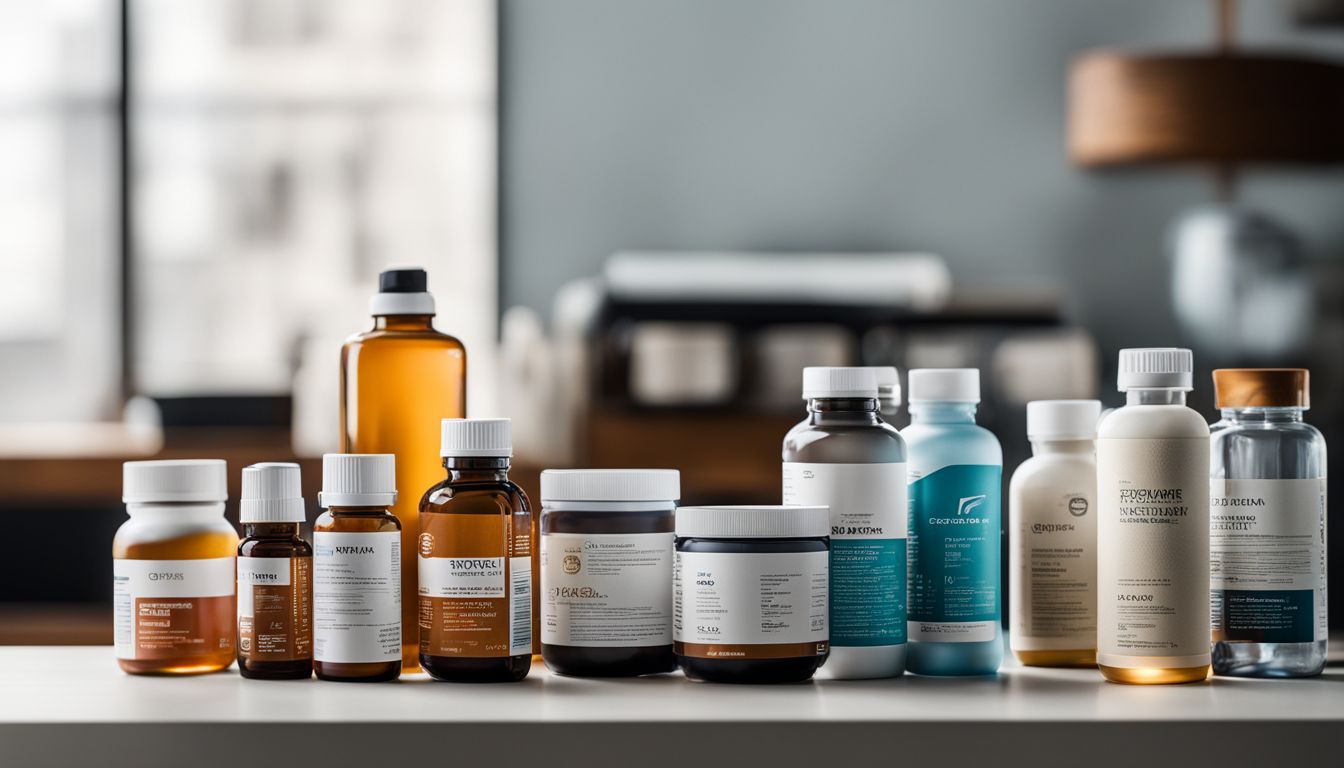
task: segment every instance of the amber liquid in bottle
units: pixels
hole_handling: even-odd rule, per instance
[[[118,559],[147,560],[181,560],[210,559],[234,556],[238,541],[236,534],[219,532],[202,532],[171,539],[139,543],[123,543],[118,539],[113,542],[113,558]],[[126,673],[144,675],[189,675],[216,672],[229,667],[234,661],[235,652],[233,646],[195,654],[163,659],[118,659],[118,664]],[[200,634],[218,634],[219,630],[203,627],[198,629]]]
[[[419,595],[420,666],[435,679],[458,682],[507,682],[521,680],[529,673],[532,657],[531,627],[533,623],[532,544],[533,518],[528,500],[521,488],[507,479],[508,458],[446,458],[449,477],[428,491],[420,509],[420,533],[417,558],[473,559],[502,558],[504,566],[503,598],[470,599]],[[520,629],[529,634],[524,648],[514,648],[513,638]],[[519,578],[526,574],[525,593],[519,591]]]
[[[333,507],[318,517],[314,524],[314,534],[321,532],[346,533],[378,533],[398,531],[404,535],[404,528],[386,507]],[[396,680],[403,670],[403,663],[398,660],[383,662],[347,663],[326,662],[314,660],[313,669],[319,679],[347,682],[382,682]],[[407,568],[403,567],[403,582]]]
[[[284,522],[244,523],[245,537],[238,547],[240,561],[245,558],[283,558],[291,560],[290,583],[284,586],[244,584],[240,577],[238,590],[253,589],[254,629],[247,635],[239,629],[238,663],[241,676],[251,679],[309,679],[312,675],[312,546],[300,536],[300,524]],[[260,647],[257,638],[268,630],[260,624],[267,620],[279,622],[282,626],[270,628],[270,634],[283,639],[280,644],[285,650]]]
[[[419,644],[416,608],[417,570],[409,559],[415,551],[421,491],[435,485],[442,477],[439,453],[441,419],[465,417],[466,352],[461,342],[432,328],[432,315],[376,315],[374,329],[348,339],[342,349],[340,399],[342,432],[341,453],[387,453],[396,454],[396,483],[401,492],[391,511],[402,524],[402,593],[403,671],[415,671],[418,666]]]

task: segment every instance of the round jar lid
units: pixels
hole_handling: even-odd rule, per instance
[[[541,472],[541,502],[586,501],[604,502],[637,501],[674,501],[680,498],[679,470],[669,469],[552,469]]]
[[[812,538],[828,536],[830,532],[830,518],[828,506],[701,506],[677,508],[675,520],[675,532],[678,537],[731,538]]]
[[[125,462],[123,466],[123,503],[224,502],[227,498],[226,461],[217,459],[196,459],[192,460],[161,460]]]

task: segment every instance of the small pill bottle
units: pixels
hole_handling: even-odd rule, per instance
[[[217,672],[232,665],[235,654],[235,556],[238,534],[224,517],[227,467],[223,460],[128,461],[123,467],[123,497],[130,519],[119,528],[113,542],[114,651],[122,669],[130,674],[177,675]]]
[[[242,677],[254,679],[309,679],[312,675],[312,546],[301,536],[300,527],[307,516],[301,490],[300,466],[292,463],[260,463],[243,469],[239,516],[245,535],[238,548],[238,664]]]
[[[827,506],[726,506],[722,507],[682,507],[677,510],[674,573],[674,648],[679,664],[689,679],[733,683],[781,683],[806,681],[825,661],[829,652],[828,614],[830,519]]]
[[[673,672],[676,668],[672,642],[673,603],[671,586],[674,551],[674,514],[680,491],[677,469],[574,469],[544,471],[541,476],[542,656],[548,668],[559,675],[617,677]]]

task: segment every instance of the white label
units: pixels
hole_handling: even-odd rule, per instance
[[[531,559],[527,557],[510,557],[509,561],[510,579],[509,587],[510,625],[510,655],[530,654],[532,646],[532,617],[531,608],[532,598]]]
[[[1226,631],[1228,639],[1283,638],[1266,642],[1303,642],[1325,640],[1328,634],[1326,537],[1327,531],[1326,479],[1214,479],[1210,485],[1210,581],[1212,596],[1212,625],[1215,633]],[[1297,612],[1310,613],[1311,628],[1304,627],[1308,619],[1297,617]],[[1272,598],[1268,595],[1250,596],[1237,593],[1277,593]]]
[[[1209,447],[1207,438],[1104,438],[1098,441],[1098,662],[1120,668],[1153,667],[1160,658],[1162,666],[1174,668],[1202,666],[1210,662],[1208,575],[1209,549],[1209,508],[1208,491]]]
[[[907,534],[908,496],[905,463],[834,464],[785,462],[783,466],[783,505],[828,506],[831,513],[831,540],[905,539]]]
[[[116,657],[122,659],[136,659],[135,616],[135,601],[140,598],[190,598],[227,597],[235,594],[234,557],[190,560],[152,560],[114,559],[114,642]]]
[[[419,594],[428,597],[457,598],[505,598],[505,557],[478,558],[470,557],[425,557],[421,555],[419,559]]]
[[[291,581],[291,558],[263,557],[243,557],[238,559],[237,566],[238,587],[237,614],[240,620],[254,616],[252,586],[289,586]]]
[[[630,647],[663,646],[672,644],[673,587],[673,533],[599,534],[546,533],[541,539],[541,571],[543,599],[541,626],[543,644],[586,647]]]
[[[828,555],[827,551],[798,553],[723,553],[677,552],[675,556],[675,597],[674,638],[676,642],[723,645],[822,643],[828,641]]]
[[[1015,476],[1010,489],[1010,542],[1009,565],[1011,646],[1016,651],[1084,650],[1096,647],[1097,559],[1095,464],[1069,457],[1024,481]]]
[[[364,663],[393,661],[401,658],[401,625],[400,532],[367,533],[315,532],[314,537],[313,578],[314,586],[314,658],[318,661],[337,663]]]

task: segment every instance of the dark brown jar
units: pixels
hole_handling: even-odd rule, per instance
[[[591,677],[621,677],[673,672],[677,667],[672,645],[673,606],[672,573],[674,546],[674,516],[679,490],[679,473],[675,470],[602,469],[594,470],[546,470],[541,477],[542,656],[548,668],[556,674]]]
[[[239,543],[237,563],[238,666],[242,677],[253,679],[309,679],[312,675],[312,546],[301,537],[300,528],[306,516],[301,490],[299,465],[290,463],[260,463],[243,469],[240,516],[245,538]]]

